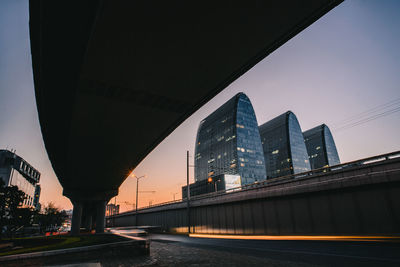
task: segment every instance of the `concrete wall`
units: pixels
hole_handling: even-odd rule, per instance
[[[190,210],[191,232],[213,234],[277,235],[326,234],[330,235],[353,234],[400,234],[400,160],[396,159],[383,163],[373,164],[345,171],[341,171],[288,181],[282,181],[264,186],[218,196],[192,200]],[[146,225],[159,226],[165,231],[178,232],[187,232],[187,214],[186,203],[175,203],[162,206],[140,210],[138,214],[138,225]],[[108,219],[109,226],[127,226],[134,225],[135,213],[125,213]]]

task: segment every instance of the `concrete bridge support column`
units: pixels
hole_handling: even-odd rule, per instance
[[[91,231],[93,229],[92,226],[92,213],[91,215],[90,213],[86,219],[86,223],[85,228],[89,231]]]
[[[73,205],[73,212],[71,224],[71,234],[74,235],[79,235],[80,231],[81,224],[82,218],[82,203],[78,202],[74,202]]]
[[[92,206],[85,205],[83,209],[84,220],[83,225],[87,231],[91,231],[93,229],[92,225],[93,217]]]
[[[105,221],[105,211],[106,205],[108,201],[100,201],[96,203],[96,233],[104,233]]]
[[[63,194],[69,198],[74,205],[71,232],[72,235],[79,235],[79,231],[82,224],[88,231],[95,229],[97,233],[103,233],[105,225],[105,211],[106,205],[111,198],[118,194],[118,190],[100,191],[80,191],[71,190],[71,191],[64,189]]]

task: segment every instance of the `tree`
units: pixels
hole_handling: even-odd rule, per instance
[[[19,222],[21,218],[18,216],[23,216],[19,212],[19,207],[21,207],[23,202],[25,198],[25,194],[23,191],[19,190],[17,186],[12,186],[6,187],[3,181],[0,178],[0,237],[5,233],[9,234],[13,232],[18,228],[20,224]]]
[[[32,224],[34,221],[35,217],[37,217],[37,212],[34,208],[30,207],[26,207],[28,208],[18,208],[16,214],[17,222],[16,220],[16,225],[20,227],[23,226],[23,227],[27,227],[32,226]]]
[[[51,202],[48,205],[44,207],[42,214],[39,215],[39,222],[41,229],[41,231],[53,231],[62,225],[62,224],[67,218],[68,217],[65,211],[63,209],[62,211]]]

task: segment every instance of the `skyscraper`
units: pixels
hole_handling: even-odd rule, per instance
[[[340,164],[340,160],[333,137],[327,125],[323,124],[318,126],[304,132],[303,134],[311,165],[311,168],[314,169]]]
[[[266,179],[266,174],[263,154],[258,126],[255,114],[251,103],[248,97],[243,93],[239,93],[232,98],[202,121],[200,123],[197,134],[195,148],[195,181],[200,181],[223,174],[227,174],[240,175],[241,184],[250,184],[254,182]]]
[[[310,165],[306,148],[300,126],[294,112],[288,111],[283,114],[265,123],[259,127],[265,160],[266,170],[268,178],[272,178],[282,176],[304,172],[310,170]]]

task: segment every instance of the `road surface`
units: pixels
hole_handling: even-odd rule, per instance
[[[163,258],[156,259],[155,253],[162,254],[162,250],[169,250],[168,255],[172,255],[177,254],[179,259],[176,260],[175,264],[190,265],[195,264],[195,259],[199,260],[198,265],[213,266],[213,257],[225,257],[227,262],[237,258],[242,259],[252,259],[245,262],[254,266],[270,262],[271,265],[282,266],[310,265],[335,266],[354,266],[358,265],[367,266],[400,266],[400,244],[399,239],[394,240],[372,241],[350,241],[337,239],[333,241],[309,240],[243,240],[189,237],[185,235],[151,234],[147,237],[152,240],[151,245],[151,253],[150,257],[154,257],[153,264],[157,262],[161,265],[147,265],[150,266],[169,266],[162,263]],[[186,250],[196,250],[196,252],[190,253],[186,256],[190,259],[190,264],[185,264],[185,258],[180,255]],[[120,230],[125,236],[136,235],[134,230],[126,230]],[[178,254],[172,250],[180,250]],[[221,252],[220,256],[216,255]],[[229,264],[234,264],[234,261]]]

